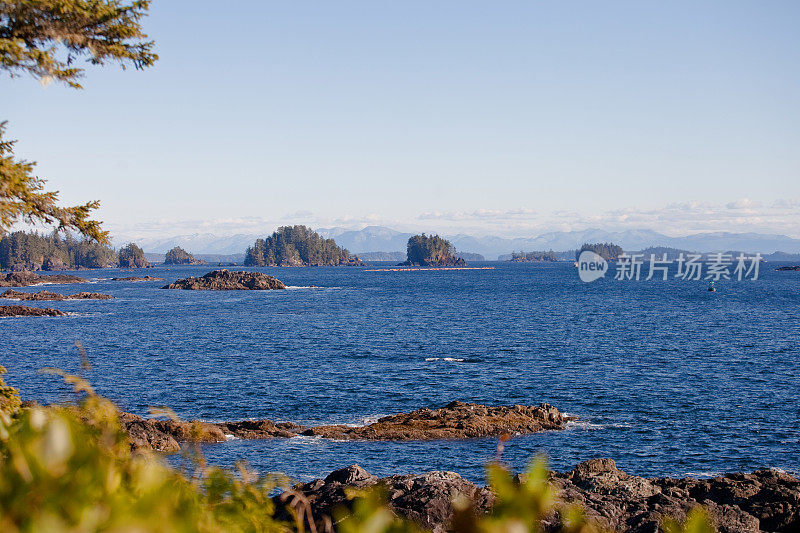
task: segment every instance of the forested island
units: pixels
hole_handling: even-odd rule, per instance
[[[407,260],[399,265],[405,266],[433,266],[437,267],[454,266],[466,266],[466,261],[462,258],[458,257],[454,246],[447,240],[435,235],[428,236],[424,233],[410,237],[407,244]]]
[[[593,251],[608,261],[614,261],[620,257],[624,252],[620,246],[612,243],[598,243],[592,244],[586,243],[576,252],[575,257],[576,261],[580,255],[580,253],[586,250]]]
[[[303,225],[281,227],[270,236],[265,239],[257,239],[252,247],[248,247],[244,262],[245,266],[364,266],[363,262],[356,256],[351,255],[349,251],[336,245],[335,240],[322,238],[318,233]]]
[[[166,252],[164,263],[166,265],[206,265],[208,262],[195,258],[192,254],[177,246]]]
[[[148,268],[152,266],[150,262],[146,259],[143,251],[140,247],[133,243],[129,243],[129,244],[121,248],[118,255],[118,266],[121,268]]]
[[[88,268],[101,268],[111,266],[117,262],[117,257],[113,249],[84,238],[77,239],[68,234],[63,236],[55,232],[49,235],[42,235],[32,232],[17,231],[0,237],[0,269],[16,271],[25,270],[72,270]]]

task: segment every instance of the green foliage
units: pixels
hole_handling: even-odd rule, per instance
[[[707,513],[701,508],[694,508],[688,514],[686,520],[682,523],[671,518],[667,518],[661,522],[664,533],[713,533],[716,531]]]
[[[86,236],[103,243],[108,242],[108,233],[101,229],[100,223],[89,218],[90,212],[99,206],[99,202],[95,201],[73,207],[62,207],[58,205],[58,192],[44,192],[45,180],[33,174],[35,163],[15,159],[13,150],[16,141],[4,139],[6,122],[0,122],[0,236],[16,222],[56,224],[59,229],[73,229]]]
[[[143,268],[152,266],[146,258],[145,258],[143,250],[134,243],[130,243],[120,249],[118,255],[118,263],[120,268]]]
[[[575,259],[577,260],[581,252],[588,250],[593,251],[608,261],[616,260],[618,257],[624,253],[623,249],[619,246],[612,243],[599,243],[593,244],[585,243],[576,253]]]
[[[55,79],[77,89],[82,87],[77,81],[84,71],[73,64],[77,58],[86,57],[89,63],[101,65],[114,60],[124,68],[128,63],[139,69],[151,66],[159,57],[152,51],[154,43],[147,40],[140,23],[149,8],[150,0],[126,2],[118,0],[17,0],[0,2],[0,66],[14,77],[25,72],[46,82]]]
[[[242,466],[238,473],[198,465],[195,471],[183,473],[168,466],[157,456],[131,452],[127,437],[118,424],[117,410],[111,402],[94,394],[88,384],[73,375],[66,378],[84,396],[77,405],[40,407],[21,410],[15,419],[0,413],[0,531],[11,533],[44,531],[51,532],[130,531],[270,532],[289,531],[287,525],[273,520],[274,505],[269,493],[278,485],[285,486],[285,481],[277,477],[259,477]]]
[[[246,249],[245,266],[300,266],[304,265],[319,266],[332,266],[348,264],[358,260],[351,257],[349,252],[345,249],[338,247],[333,239],[325,239],[317,233],[303,225],[281,227],[270,236],[265,239],[257,239],[253,246]]]
[[[201,264],[203,263],[197,260],[192,254],[177,246],[166,252],[164,264],[169,265],[180,265]]]
[[[128,63],[139,69],[150,66],[159,58],[152,52],[153,42],[147,40],[140,23],[149,8],[150,0],[136,0],[128,3],[118,0],[2,0],[0,4],[0,68],[14,77],[26,72],[44,83],[54,79],[76,88],[82,88],[78,81],[84,71],[73,64],[77,58],[86,57],[90,63],[101,65],[116,60],[124,69]],[[57,191],[45,191],[45,180],[33,173],[35,163],[15,159],[13,149],[16,141],[4,139],[6,122],[0,122],[0,236],[17,222],[55,224],[60,229],[71,229],[102,244],[109,244],[109,233],[102,229],[100,222],[90,219],[90,213],[100,205],[94,201],[73,207],[59,207]]]
[[[116,255],[112,248],[84,238],[77,239],[68,234],[62,236],[55,232],[49,236],[19,231],[0,237],[0,269],[23,268],[33,270],[43,269],[50,270],[65,268],[102,268],[116,263]]]
[[[412,236],[407,243],[407,259],[406,263],[412,265],[446,265],[465,264],[464,259],[459,259],[456,255],[456,251],[450,242],[436,235],[427,236],[424,232],[423,234]]]
[[[519,252],[521,253],[512,252],[510,262],[541,262],[558,261],[555,251],[551,250],[547,252]]]
[[[0,415],[5,414],[11,414],[17,411],[21,403],[18,391],[14,388],[5,384],[2,377],[2,376],[7,370],[0,364]]]

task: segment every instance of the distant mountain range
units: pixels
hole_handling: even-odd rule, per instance
[[[629,251],[639,250],[653,246],[662,246],[702,252],[710,252],[736,250],[751,253],[759,252],[766,254],[778,251],[794,254],[800,253],[800,240],[783,235],[769,234],[716,232],[712,233],[701,233],[680,237],[670,237],[651,230],[606,231],[599,229],[588,229],[583,231],[551,232],[529,238],[507,238],[495,236],[484,236],[480,237],[464,234],[444,235],[460,252],[483,254],[489,261],[513,251],[564,251],[578,249],[583,243],[612,242]],[[148,253],[164,253],[176,245],[196,254],[216,254],[223,255],[242,254],[259,236],[264,238],[265,234],[240,234],[225,236],[201,233],[156,239],[144,239],[135,241]],[[397,231],[383,226],[370,226],[360,230],[352,230],[344,228],[324,228],[316,230],[323,236],[335,239],[338,245],[346,248],[353,253],[376,252],[404,252],[409,237],[414,234]]]

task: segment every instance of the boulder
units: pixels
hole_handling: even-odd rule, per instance
[[[352,501],[347,494],[347,489],[353,487],[364,489],[378,485],[385,489],[389,507],[400,516],[412,520],[435,533],[442,533],[448,530],[453,514],[453,499],[459,495],[465,495],[473,501],[477,509],[484,512],[490,509],[494,498],[490,490],[477,486],[453,472],[432,472],[416,475],[397,475],[379,479],[356,464],[330,473],[326,478],[296,485],[293,489],[275,497],[278,510],[276,517],[291,521],[291,514],[287,511],[293,501],[293,494],[299,493],[307,498],[318,530],[325,531],[325,523],[331,523],[334,512],[339,509],[346,511],[351,509]]]

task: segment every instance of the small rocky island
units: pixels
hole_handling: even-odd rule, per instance
[[[112,277],[110,281],[121,281],[134,282],[157,281],[163,281],[164,278],[145,275],[147,276],[140,276],[118,277]]]
[[[167,252],[165,256],[164,265],[207,265],[207,262],[202,260],[197,259],[190,253],[177,246]]]
[[[227,435],[243,439],[287,438],[301,435],[346,440],[402,441],[423,440],[448,440],[535,433],[543,431],[564,429],[569,418],[565,416],[554,407],[545,403],[535,406],[488,406],[454,401],[439,409],[424,408],[409,412],[384,417],[373,423],[362,426],[330,425],[309,428],[290,422],[276,423],[270,420],[253,420],[213,423],[197,421],[190,422],[147,419],[128,413],[120,413],[121,423],[131,436],[131,444],[134,449],[143,448],[167,452],[176,451],[180,448],[179,443],[197,440],[204,442],[224,442]]]
[[[252,247],[246,250],[244,266],[364,266],[363,262],[356,256],[351,255],[349,251],[336,245],[334,239],[326,239],[306,226],[298,225],[281,227],[270,236],[265,239],[257,239]]]
[[[564,428],[568,419],[554,407],[545,403],[535,406],[526,406],[522,405],[493,407],[477,404],[454,401],[439,409],[423,408],[412,412],[383,417],[374,423],[358,427],[342,425],[319,426],[302,431],[301,435],[350,440],[391,440],[395,441],[464,439],[494,436],[528,434],[548,430],[559,430]]]
[[[70,295],[64,295],[43,290],[35,293],[16,291],[12,289],[8,289],[4,293],[0,294],[0,298],[5,299],[11,299],[23,301],[53,301],[76,300],[96,299],[101,300],[112,299],[112,295],[90,292],[82,292]]]
[[[450,242],[436,235],[426,236],[425,233],[411,237],[408,241],[407,246],[407,258],[405,262],[398,264],[401,266],[455,267],[464,267],[468,263],[462,258],[457,256],[457,252]]]
[[[4,276],[0,273],[0,287],[21,287],[44,284],[61,284],[84,283],[88,281],[86,279],[71,275],[65,274],[42,275],[29,271],[20,271],[18,272],[11,272]]]
[[[164,289],[205,290],[273,290],[286,289],[286,285],[279,280],[269,275],[257,272],[229,271],[225,269],[210,272],[201,277],[190,277],[178,280],[161,288]]]
[[[0,305],[0,317],[34,317],[49,316],[53,317],[58,316],[64,316],[67,314],[56,309],[32,307],[17,305]]]
[[[798,266],[784,266],[776,268],[776,270],[781,271],[800,271],[800,265],[796,265]]]
[[[586,511],[587,517],[604,530],[613,531],[659,532],[662,518],[669,517],[683,520],[691,508],[703,506],[720,533],[757,533],[763,531],[800,531],[800,481],[791,475],[773,470],[762,470],[745,474],[730,474],[709,479],[642,478],[619,470],[612,459],[590,459],[563,473],[551,472],[549,481],[559,499],[568,504],[580,504]],[[333,509],[353,507],[346,488],[363,489],[379,485],[386,487],[389,507],[398,515],[407,518],[436,533],[452,530],[453,495],[461,493],[469,497],[478,513],[488,513],[492,508],[496,498],[490,489],[465,480],[458,473],[437,471],[414,475],[400,475],[378,478],[357,465],[331,472],[326,478],[296,485],[294,490],[303,494],[309,503],[312,516],[319,525],[330,519]],[[544,518],[542,531],[556,531],[562,526],[560,515],[555,514]],[[275,501],[282,513],[286,512],[285,499],[278,495]]]

